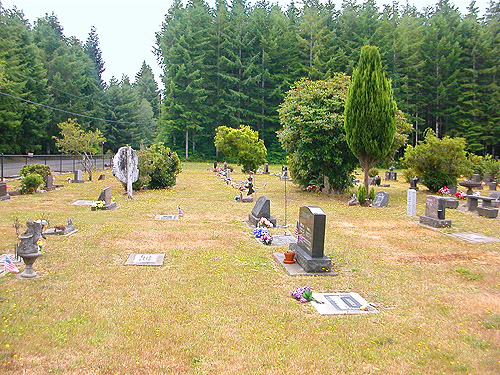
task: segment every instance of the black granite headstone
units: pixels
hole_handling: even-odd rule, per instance
[[[264,174],[268,174],[269,172],[269,168],[268,170],[269,164],[266,162],[264,165]]]
[[[275,228],[276,226],[276,218],[271,217],[270,210],[270,199],[265,196],[261,196],[257,201],[254,207],[249,215],[249,222],[252,226],[256,226],[261,218],[264,217],[272,223]]]
[[[331,268],[331,259],[324,256],[324,243],[325,235],[326,215],[319,207],[311,206],[304,206],[300,208],[299,215],[298,238],[296,244],[289,244],[289,249],[295,251],[297,263],[307,272],[329,272]]]

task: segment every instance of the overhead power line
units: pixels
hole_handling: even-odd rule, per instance
[[[49,109],[69,114],[90,119],[96,120],[113,123],[118,123],[131,125],[132,124],[148,124],[149,122],[134,123],[121,121],[117,120],[110,120],[81,114],[73,112],[60,109],[39,103],[35,102],[6,93],[0,91],[0,94],[9,97],[22,101],[27,103],[36,105]]]

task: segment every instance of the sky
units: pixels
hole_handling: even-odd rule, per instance
[[[105,68],[102,78],[107,82],[113,76],[120,80],[124,73],[133,81],[143,62],[151,66],[158,84],[162,87],[160,80],[161,70],[152,51],[155,44],[155,33],[160,31],[164,17],[172,3],[172,0],[0,0],[4,8],[11,8],[15,6],[23,11],[27,19],[32,23],[38,18],[54,12],[64,30],[64,35],[68,37],[73,36],[85,43],[92,26],[96,27]],[[407,0],[419,9],[436,4],[439,0]],[[466,14],[466,8],[471,0],[451,0],[459,8],[462,14]],[[483,14],[490,0],[476,0],[476,5]],[[291,0],[269,0],[285,6]],[[377,5],[393,2],[390,0],[377,0]],[[338,9],[343,0],[334,0]],[[214,1],[208,0],[209,4],[213,5]],[[301,0],[294,0],[299,5]]]

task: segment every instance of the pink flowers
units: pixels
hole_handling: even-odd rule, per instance
[[[446,186],[442,187],[442,188],[438,190],[438,194],[443,195],[451,195],[451,193],[450,189]]]
[[[273,237],[267,233],[264,233],[261,237],[262,242],[266,245],[270,245],[272,243],[273,239]]]
[[[455,197],[458,199],[466,199],[467,195],[467,194],[464,193],[459,191],[459,193],[458,191],[455,195]]]
[[[271,228],[273,227],[273,225],[267,218],[263,217],[261,217],[258,223],[259,228],[260,227],[264,227]]]

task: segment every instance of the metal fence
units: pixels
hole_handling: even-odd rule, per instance
[[[3,152],[0,156],[0,178],[2,182],[6,178],[13,178],[18,176],[19,172],[23,165],[32,164],[42,164],[50,166],[52,172],[61,173],[66,173],[73,172],[78,169],[83,169],[80,156],[70,155],[4,155]],[[113,155],[94,155],[93,158],[94,168],[97,170],[103,170],[112,166]]]

